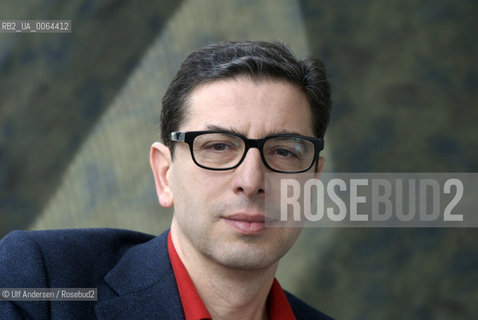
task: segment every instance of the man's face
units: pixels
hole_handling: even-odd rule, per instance
[[[174,157],[167,175],[170,185],[175,208],[171,231],[179,243],[180,251],[190,250],[221,265],[240,270],[257,270],[272,266],[289,250],[299,235],[300,228],[265,228],[263,222],[257,221],[264,217],[264,200],[271,189],[266,173],[270,171],[263,165],[258,148],[250,149],[241,165],[235,169],[224,171],[214,171],[201,168],[195,165],[191,157],[188,145],[184,143],[176,143]],[[273,134],[290,132],[306,136],[313,136],[311,111],[306,96],[297,88],[285,82],[270,80],[255,82],[243,77],[218,81],[195,88],[190,97],[190,106],[187,110],[188,116],[178,131],[197,131],[221,128],[240,133],[249,138],[258,139]]]

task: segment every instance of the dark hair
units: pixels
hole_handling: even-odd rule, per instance
[[[315,136],[323,138],[329,121],[331,105],[330,88],[323,63],[317,59],[311,59],[297,60],[284,44],[272,42],[248,41],[246,42],[222,42],[210,45],[191,53],[182,64],[176,75],[170,84],[162,100],[161,125],[161,136],[164,143],[173,151],[173,145],[168,137],[171,132],[177,131],[186,117],[187,102],[190,94],[198,86],[212,81],[243,76],[249,77],[253,80],[275,79],[286,81],[300,88],[307,97],[313,115],[312,124]]]

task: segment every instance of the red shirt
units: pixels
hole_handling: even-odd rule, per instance
[[[185,317],[186,320],[195,320],[212,319],[206,307],[202,301],[184,265],[178,255],[171,240],[171,235],[169,232],[168,239],[168,251],[176,281]],[[296,319],[290,306],[286,296],[280,285],[276,279],[274,279],[267,301],[267,307],[270,320],[294,320]]]

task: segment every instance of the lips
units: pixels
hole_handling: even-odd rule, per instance
[[[265,228],[265,216],[260,214],[247,214],[239,213],[237,214],[230,215],[223,218],[226,223],[232,227],[237,231],[244,234],[256,234],[262,232]]]

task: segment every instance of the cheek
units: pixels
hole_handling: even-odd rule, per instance
[[[188,158],[183,155],[178,154],[171,169],[171,187],[173,192],[174,208],[175,215],[182,220],[190,223],[194,223],[193,219],[196,221],[201,220],[214,219],[223,209],[224,205],[229,197],[228,192],[230,184],[230,173],[207,170],[198,167]]]
[[[210,199],[210,195],[215,184],[210,183],[195,170],[183,170],[179,172],[174,168],[171,183],[173,192],[174,206],[175,214],[181,215],[192,216],[196,215],[205,210],[204,206]]]

